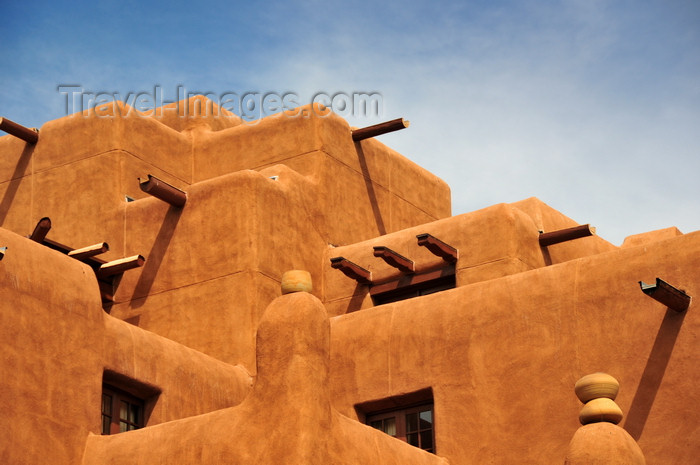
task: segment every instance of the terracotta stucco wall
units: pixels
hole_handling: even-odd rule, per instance
[[[622,385],[617,401],[626,416],[622,424],[639,443],[649,463],[692,463],[698,453],[698,410],[691,407],[700,403],[700,393],[694,382],[697,360],[695,344],[700,333],[700,320],[694,306],[680,315],[641,293],[637,280],[651,282],[658,276],[684,289],[691,295],[699,295],[697,272],[700,261],[700,232],[674,239],[575,260],[332,318],[332,396],[335,406],[347,416],[355,415],[354,405],[432,387],[434,393],[437,453],[457,464],[482,463],[558,463],[566,453],[566,445],[578,426],[580,404],[572,392],[575,381],[583,374],[599,371],[611,372]]]
[[[696,344],[700,327],[694,301],[686,312],[676,313],[641,293],[637,282],[662,278],[697,298],[700,260],[700,232],[683,235],[674,228],[633,236],[620,249],[595,236],[541,248],[538,235],[578,224],[535,198],[450,217],[449,189],[444,182],[374,139],[353,144],[348,123],[333,115],[320,116],[308,106],[306,117],[271,116],[251,125],[228,113],[224,119],[195,111],[208,101],[195,97],[182,115],[174,104],[148,117],[121,105],[45,123],[34,147],[10,136],[0,138],[0,247],[8,247],[0,264],[0,427],[0,462],[9,464],[204,463],[394,463],[457,464],[562,463],[577,427],[580,405],[573,393],[574,382],[584,374],[604,370],[621,381],[618,403],[626,416],[621,425],[637,440],[649,463],[691,463],[700,452],[698,401]],[[368,287],[331,268],[329,258],[341,255],[371,271],[376,284],[398,277],[400,272],[373,255],[373,246],[386,246],[415,261],[417,273],[444,267],[444,261],[416,243],[416,234],[429,233],[458,249],[455,289],[384,305],[373,306]],[[357,422],[356,406],[431,388],[435,404],[436,456],[420,451]],[[146,265],[117,277],[114,301],[103,310],[96,276],[90,267],[24,237],[44,215],[53,219],[48,238],[74,248],[105,241],[111,245],[105,261],[142,253]],[[149,392],[147,428],[109,437],[98,436],[103,375]],[[140,191],[136,178],[150,173],[188,192],[185,208],[175,208]],[[280,296],[280,275],[291,268],[311,272],[313,292]]]
[[[100,407],[104,371],[110,371],[143,384],[156,391],[148,424],[156,424],[236,405],[246,396],[253,380],[243,368],[230,365],[107,315],[102,309],[94,273],[89,267],[62,254],[0,228],[0,241],[7,249],[0,265],[0,290],[2,305],[0,313],[0,359],[3,374],[0,378],[0,424],[4,432],[0,441],[0,462],[8,464],[34,464],[47,462],[71,465],[79,462],[89,433],[99,433],[101,428]]]

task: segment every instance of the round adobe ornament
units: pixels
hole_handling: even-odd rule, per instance
[[[586,403],[580,412],[579,417],[580,423],[584,425],[597,422],[605,422],[617,424],[622,420],[623,414],[618,405],[613,400],[603,397],[594,399]]]
[[[290,270],[283,273],[281,280],[281,284],[282,294],[287,294],[295,292],[312,292],[312,282],[310,272],[303,270]]]
[[[598,372],[581,377],[575,384],[575,392],[580,401],[584,404],[594,399],[601,398],[606,398],[611,400],[615,399],[619,390],[619,384],[617,380],[609,374]]]

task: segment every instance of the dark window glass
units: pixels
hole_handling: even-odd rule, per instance
[[[401,286],[393,290],[372,295],[373,305],[380,305],[426,295],[454,288],[456,287],[456,282],[455,275],[453,274],[428,281],[413,285]]]
[[[418,414],[416,413],[410,413],[406,414],[406,428],[407,432],[413,432],[418,430]]]
[[[421,406],[389,411],[367,415],[367,424],[388,434],[404,441],[412,445],[434,453],[433,405],[423,405]]]
[[[420,419],[420,427],[423,428],[432,428],[432,410],[428,410],[424,411],[421,411],[419,415]]]
[[[101,407],[102,414],[102,434],[109,434],[110,430],[111,419],[112,411],[112,396],[103,393],[102,398],[102,409]]]
[[[143,416],[144,402],[134,396],[113,387],[105,385],[103,386],[102,407],[102,434],[114,434],[134,430],[143,427]],[[114,416],[111,412],[115,412]]]
[[[396,436],[396,422],[395,417],[390,417],[382,419],[373,421],[369,425],[391,436]]]
[[[432,446],[433,440],[432,436],[433,436],[432,430],[428,430],[426,431],[421,431],[420,434],[420,447],[423,449],[432,451]]]

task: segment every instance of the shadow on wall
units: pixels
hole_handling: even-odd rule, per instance
[[[18,162],[10,179],[6,190],[0,203],[0,225],[3,225],[10,208],[13,202],[20,184],[26,174],[26,170],[30,162],[35,146],[27,144],[20,155]]]
[[[628,413],[624,428],[635,440],[639,440],[661,383],[673,349],[687,311],[679,312],[667,308],[666,314],[662,322],[633,400]]]
[[[182,213],[183,209],[178,207],[170,206],[162,223],[152,247],[147,256],[147,260],[142,270],[138,281],[135,286],[131,299],[131,308],[139,308],[145,303],[146,297],[149,293],[169,246]]]
[[[357,283],[353,292],[353,294],[349,302],[345,313],[351,313],[360,310],[365,299],[366,295],[361,292],[362,284]]]
[[[360,142],[355,142],[355,146],[368,194],[377,226],[379,235],[384,235],[387,233],[378,204],[376,195],[373,184],[371,180],[364,152]]]

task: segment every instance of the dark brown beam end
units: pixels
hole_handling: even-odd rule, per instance
[[[338,269],[351,279],[353,279],[362,284],[372,284],[372,277],[371,272],[350,261],[343,257],[335,257],[330,259],[332,268]]]
[[[683,291],[678,289],[657,277],[655,284],[647,284],[639,280],[641,290],[647,295],[668,307],[677,312],[683,312],[690,306],[691,297]]]
[[[38,140],[39,136],[38,129],[28,128],[12,121],[6,118],[0,117],[0,130],[6,132],[31,144],[35,144]]]
[[[133,256],[116,260],[105,263],[100,266],[96,273],[98,278],[103,278],[115,275],[134,268],[142,267],[145,262],[145,258],[140,255]]]
[[[440,257],[445,261],[449,263],[456,263],[458,259],[458,250],[455,248],[428,233],[417,235],[418,245],[426,247],[433,254]]]
[[[539,240],[540,246],[547,246],[584,237],[595,235],[595,228],[590,226],[589,224],[585,224],[560,230],[544,233],[540,233]]]
[[[29,237],[30,239],[39,243],[42,243],[50,230],[52,225],[49,217],[45,217],[40,219],[32,233]]]
[[[109,249],[109,245],[105,242],[100,243],[70,251],[67,255],[75,259],[80,260],[86,259],[107,252]]]
[[[374,256],[382,258],[386,263],[404,273],[411,273],[415,272],[415,265],[413,261],[384,246],[374,246]]]
[[[352,138],[355,142],[403,129],[409,127],[410,122],[401,118],[397,119],[375,125],[353,130],[352,133]]]
[[[148,180],[144,181],[139,180],[141,190],[176,207],[180,208],[184,207],[187,199],[187,193],[149,174],[148,176]]]

